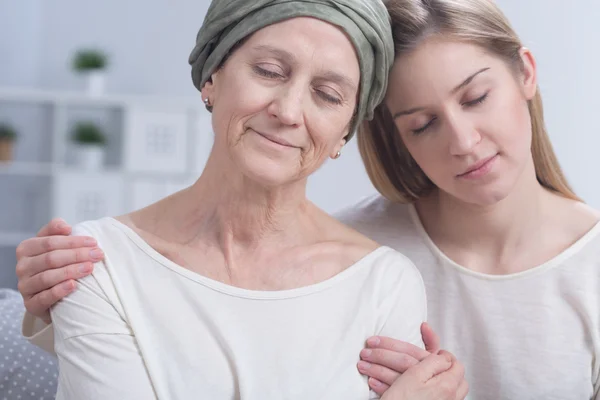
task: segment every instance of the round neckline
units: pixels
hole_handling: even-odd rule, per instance
[[[414,204],[408,204],[408,209],[410,217],[417,230],[419,235],[434,254],[460,273],[487,280],[507,280],[524,278],[541,273],[558,266],[563,262],[575,254],[597,236],[600,232],[600,221],[598,222],[580,238],[558,254],[545,262],[523,271],[507,274],[494,275],[471,270],[461,265],[450,258],[435,244],[424,228]]]
[[[124,233],[145,253],[160,264],[181,276],[214,290],[231,296],[256,300],[281,300],[304,296],[325,290],[351,277],[360,271],[369,266],[369,261],[376,259],[379,255],[393,249],[386,246],[380,246],[368,253],[339,273],[327,279],[310,285],[290,289],[267,291],[269,290],[256,290],[243,288],[227,284],[213,279],[193,271],[178,264],[161,254],[151,246],[136,232],[132,228],[112,217],[105,217],[106,220]]]

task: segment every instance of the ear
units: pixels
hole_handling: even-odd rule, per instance
[[[213,104],[214,100],[215,88],[215,83],[217,78],[218,80],[217,74],[218,76],[218,71],[214,73],[213,73],[209,79],[206,82],[203,87],[201,91],[202,99],[209,99],[210,104]]]
[[[340,154],[343,147],[346,143],[346,141],[345,139],[341,139],[339,143],[335,146],[332,152],[332,154],[330,154],[330,158],[334,159],[338,158],[338,151]]]
[[[522,61],[523,67],[522,74],[520,82],[522,86],[523,93],[527,100],[531,100],[535,95],[537,91],[537,68],[535,59],[533,55],[529,49],[524,47],[520,49],[520,54]]]

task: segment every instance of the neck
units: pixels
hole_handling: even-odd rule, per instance
[[[425,228],[435,243],[442,249],[447,249],[457,261],[468,268],[472,266],[481,272],[496,273],[507,273],[514,272],[514,256],[529,247],[538,235],[544,216],[545,205],[553,196],[538,183],[532,163],[523,173],[516,185],[507,197],[491,205],[481,206],[467,203],[440,191],[417,203],[417,207]]]
[[[306,232],[313,227],[311,216],[316,212],[316,207],[305,198],[306,180],[299,181],[288,185],[272,188],[259,185],[234,169],[211,156],[208,161],[202,174],[195,184],[180,194],[174,204],[169,205],[174,209],[180,232],[183,236],[177,235],[190,244],[197,240],[219,246],[224,253],[242,254],[266,245],[270,247],[291,246],[299,244],[306,237]]]

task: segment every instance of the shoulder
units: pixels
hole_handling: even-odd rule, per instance
[[[548,232],[554,232],[556,240],[562,242],[564,246],[576,245],[591,241],[596,243],[600,238],[600,225],[600,212],[587,204],[577,201],[556,196],[553,202],[549,204],[547,214],[548,228]]]
[[[104,255],[103,259],[95,263],[93,271],[89,278],[95,284],[106,288],[111,287],[111,292],[115,280],[119,281],[137,279],[141,273],[148,272],[147,266],[154,262],[149,246],[129,227],[112,217],[106,217],[101,219],[84,221],[74,226],[71,235],[91,236],[96,240]]]
[[[381,246],[368,256],[367,262],[370,263],[371,273],[375,281],[379,287],[379,291],[382,296],[386,297],[393,293],[411,293],[420,298],[425,296],[425,287],[423,279],[419,271],[413,262],[403,254],[387,246]]]
[[[98,236],[108,233],[106,232],[116,231],[118,226],[118,221],[111,217],[105,217],[100,219],[92,220],[88,220],[80,222],[74,225],[72,231],[73,236],[79,235]]]
[[[355,262],[355,271],[361,271],[362,279],[368,282],[367,287],[377,288],[378,297],[386,296],[385,292],[389,290],[394,290],[402,286],[417,287],[424,287],[424,283],[421,274],[413,262],[406,256],[400,252],[388,246],[379,246]]]
[[[600,211],[595,209],[587,204],[572,200],[566,200],[566,211],[565,220],[576,230],[582,231],[587,231],[589,230],[600,221]]]
[[[99,219],[83,221],[73,226],[72,235],[81,235],[94,237],[104,254],[104,259],[94,263],[93,271],[90,275],[77,279],[77,290],[57,303],[51,311],[55,332],[59,332],[62,339],[90,333],[100,333],[109,328],[103,326],[106,321],[101,320],[109,317],[116,321],[123,320],[125,316],[120,297],[117,292],[117,286],[115,282],[128,275],[133,268],[134,262],[131,262],[132,242],[128,240],[126,234],[115,219],[108,217]]]
[[[544,243],[548,243],[552,248],[553,259],[550,265],[561,267],[556,270],[560,273],[556,275],[563,285],[575,285],[583,288],[580,293],[600,293],[600,213],[585,203],[555,195],[553,201],[546,206],[545,220],[539,234]]]
[[[393,202],[379,195],[367,198],[349,207],[344,208],[333,216],[339,221],[377,242],[409,254],[415,245],[420,246],[418,240],[420,236],[418,218],[412,205]]]
[[[333,216],[341,222],[362,232],[364,230],[368,231],[370,227],[379,226],[382,230],[388,226],[392,225],[396,227],[401,226],[406,222],[410,222],[410,206],[406,204],[395,203],[379,195],[375,195],[363,199],[334,213]]]
[[[360,200],[335,212],[333,215],[335,218],[344,222],[347,220],[352,220],[360,217],[365,214],[378,214],[384,212],[390,202],[381,195],[371,195]]]
[[[136,241],[136,236],[131,228],[114,218],[110,217],[105,217],[100,219],[83,221],[73,226],[71,236],[90,236],[96,239],[99,245],[103,250],[108,251],[113,247],[120,248],[134,246]]]

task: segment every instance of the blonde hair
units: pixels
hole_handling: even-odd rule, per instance
[[[522,71],[523,65],[520,53],[522,43],[503,14],[492,0],[388,0],[386,4],[391,18],[396,58],[415,49],[421,42],[431,36],[438,35],[472,43],[503,59],[516,72]],[[425,174],[410,155],[403,142],[385,103],[381,103],[375,110],[373,120],[361,123],[358,132],[358,146],[369,177],[377,190],[389,200],[401,202],[413,202],[429,193],[436,187]],[[569,185],[560,167],[545,128],[541,96],[538,88],[535,97],[528,102],[532,132],[532,143],[531,148],[537,179],[542,186],[567,198],[579,200]]]

